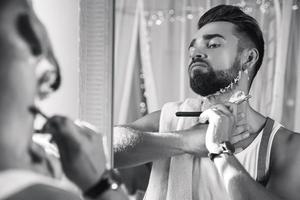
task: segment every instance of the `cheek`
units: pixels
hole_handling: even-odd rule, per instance
[[[222,70],[229,69],[231,68],[233,64],[235,59],[234,60],[234,55],[228,51],[222,51],[218,52],[213,52],[209,55],[211,56],[210,62],[213,68],[213,69],[218,70]]]

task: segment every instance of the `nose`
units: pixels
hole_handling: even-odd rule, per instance
[[[198,59],[196,58],[201,59],[206,59],[208,57],[206,53],[204,51],[200,51],[200,49],[196,49],[195,47],[191,47],[190,50],[190,55],[192,58],[193,59]]]
[[[197,53],[194,57],[195,58],[206,59],[207,58],[207,54],[206,54],[202,52],[201,53]]]
[[[198,53],[192,57],[192,62],[196,62],[198,60],[203,60],[207,59],[207,55],[204,53]]]

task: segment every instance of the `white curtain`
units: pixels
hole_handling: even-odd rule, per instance
[[[272,117],[291,129],[300,131],[300,126],[297,122],[300,118],[300,102],[297,102],[300,97],[300,84],[298,80],[299,70],[299,10],[296,0],[253,1],[249,0],[186,0],[180,1],[166,0],[162,1],[158,0],[145,1],[141,0],[130,1],[123,0],[123,9],[118,8],[117,13],[124,23],[117,23],[120,31],[115,34],[120,34],[116,47],[117,53],[117,59],[124,57],[124,61],[116,62],[116,70],[121,75],[116,75],[116,91],[128,92],[127,81],[131,82],[131,93],[123,94],[123,98],[118,98],[115,113],[120,118],[119,123],[132,121],[141,115],[135,114],[139,108],[140,95],[131,95],[134,89],[132,75],[134,70],[143,70],[144,75],[147,104],[150,112],[161,108],[164,103],[171,101],[178,101],[195,95],[189,88],[187,73],[187,47],[196,29],[196,25],[199,18],[207,9],[220,4],[226,4],[239,5],[245,8],[250,15],[257,19],[263,31],[265,42],[265,54],[263,64],[254,81],[251,91],[253,97],[250,102],[253,107],[264,115]],[[127,63],[134,63],[135,67],[130,67]],[[139,1],[143,1],[142,6],[137,5]],[[136,85],[136,93],[141,92]],[[126,76],[127,80],[123,76],[128,73],[132,76]],[[121,44],[122,37],[127,39]],[[138,20],[139,16],[145,17]],[[133,62],[128,60],[134,60],[139,62]]]
[[[136,95],[132,94],[134,92],[132,87],[133,87],[138,83],[134,84],[136,78],[137,68],[136,66],[141,64],[137,61],[138,29],[138,19],[139,13],[138,9],[137,0],[116,0],[115,33],[115,73],[114,78],[115,82],[114,101],[114,123],[118,124],[122,124],[127,122],[130,118],[128,113],[135,113],[130,110],[130,104],[138,98]]]

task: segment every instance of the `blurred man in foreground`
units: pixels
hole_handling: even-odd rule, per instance
[[[57,143],[60,154],[62,167],[67,177],[74,183],[59,180],[58,174],[60,161],[52,162],[41,147],[32,142],[33,128],[33,122],[36,115],[40,114],[46,117],[35,105],[35,98],[44,98],[59,87],[60,83],[59,67],[52,50],[45,28],[37,18],[32,8],[31,2],[26,0],[1,0],[0,5],[0,95],[0,150],[0,199],[27,200],[37,199],[52,200],[81,199],[85,198],[100,199],[127,199],[118,186],[119,182],[111,176],[111,172],[106,169],[102,141],[102,136],[83,124],[76,124],[72,121],[64,117],[56,116],[48,119],[43,131],[53,134],[53,140]],[[49,67],[44,68],[39,64],[49,62]]]

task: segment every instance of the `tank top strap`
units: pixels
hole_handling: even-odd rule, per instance
[[[268,117],[267,116],[265,126],[263,132],[261,141],[259,149],[258,159],[257,170],[257,176],[256,181],[262,184],[262,185],[266,185],[266,184],[268,180],[268,175],[265,171],[266,167],[266,162],[268,149],[268,145],[271,134],[273,129],[274,121],[274,120]]]

